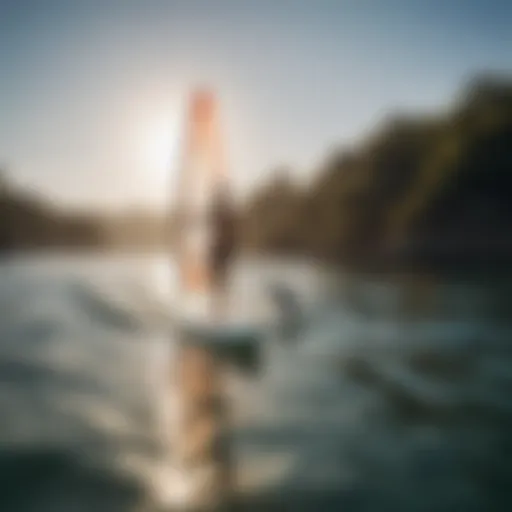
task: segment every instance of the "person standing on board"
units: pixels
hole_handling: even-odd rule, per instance
[[[214,196],[211,214],[212,229],[211,234],[212,234],[210,250],[210,266],[212,279],[213,297],[214,302],[213,307],[215,316],[226,314],[226,310],[228,295],[228,283],[229,271],[231,267],[235,253],[236,245],[236,215],[226,183],[221,183]]]

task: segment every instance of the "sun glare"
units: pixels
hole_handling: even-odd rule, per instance
[[[136,143],[141,180],[151,199],[159,204],[166,204],[170,198],[169,196],[173,189],[172,185],[178,168],[178,163],[181,135],[181,126],[179,113],[176,109],[176,113],[164,112],[145,121],[139,120],[137,131]]]
[[[173,119],[163,119],[155,123],[148,131],[145,143],[145,160],[152,173],[154,173],[156,178],[162,185],[167,181],[169,172],[175,167],[178,147],[179,130],[178,119],[176,115]]]

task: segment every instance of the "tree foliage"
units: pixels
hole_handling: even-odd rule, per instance
[[[270,184],[255,195],[244,211],[246,238],[261,250],[289,249],[332,259],[336,261],[375,264],[405,260],[409,261],[442,262],[512,255],[512,81],[507,78],[484,77],[473,82],[459,101],[446,112],[435,116],[399,117],[386,123],[354,151],[337,151],[328,158],[318,173],[318,177],[307,190],[300,190],[291,183]]]

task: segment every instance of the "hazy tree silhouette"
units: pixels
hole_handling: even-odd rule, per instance
[[[300,191],[290,183],[279,181],[259,190],[248,204],[243,216],[246,230],[246,239],[262,250],[288,249],[353,264],[380,265],[403,263],[421,263],[439,265],[473,262],[508,261],[512,254],[512,82],[509,77],[483,77],[475,81],[464,91],[459,102],[443,115],[431,116],[401,116],[382,125],[357,151],[347,152],[340,150],[333,153],[319,170],[318,177],[309,189]]]

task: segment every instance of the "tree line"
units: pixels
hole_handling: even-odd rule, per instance
[[[450,107],[435,115],[400,115],[381,123],[375,131],[356,146],[333,151],[317,169],[315,180],[306,187],[296,185],[286,170],[277,171],[274,178],[258,189],[237,212],[240,229],[240,241],[246,250],[277,254],[304,255],[343,264],[370,267],[417,265],[450,265],[507,263],[512,260],[512,78],[508,76],[484,76],[470,82]],[[74,214],[59,210],[40,198],[14,188],[0,172],[0,249],[32,249],[42,247],[80,247],[101,248],[168,247],[172,246],[173,224],[162,216],[141,212],[109,218],[98,214]]]
[[[327,158],[317,173],[317,179],[306,188],[297,186],[283,171],[255,193],[241,214],[241,235],[246,245],[260,251],[290,254],[304,254],[345,264],[378,267],[413,265],[451,265],[508,263],[512,257],[512,78],[505,76],[484,76],[472,81],[462,92],[456,102],[443,112],[432,116],[398,116],[385,122],[355,148],[337,150]]]

